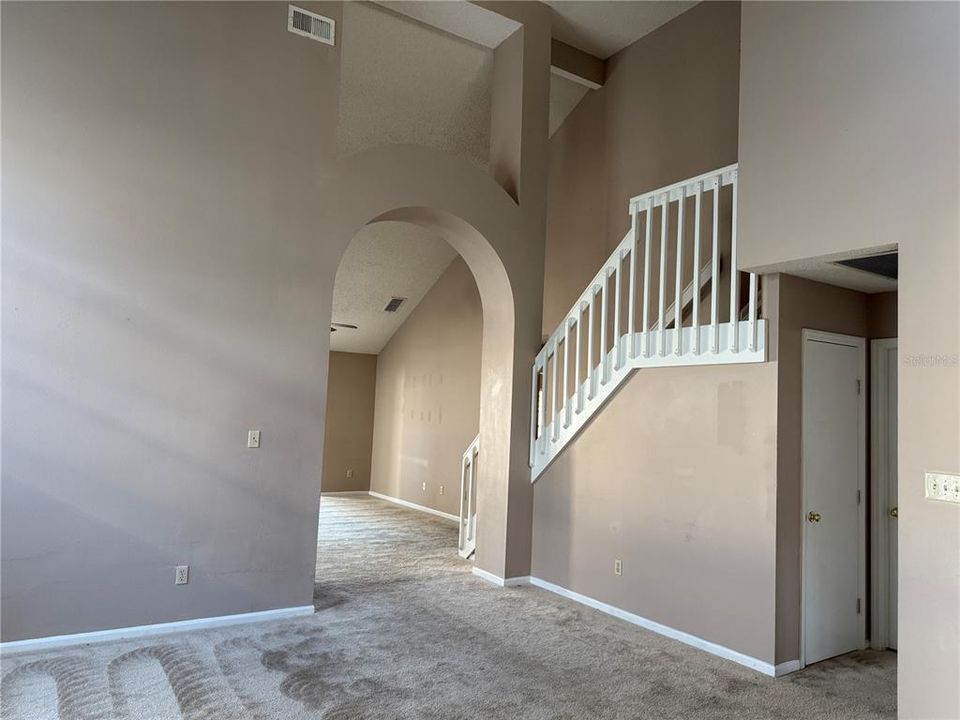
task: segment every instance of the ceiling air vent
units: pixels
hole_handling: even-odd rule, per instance
[[[331,45],[335,45],[335,20],[291,5],[288,8],[288,31],[303,36]]]
[[[839,261],[835,263],[888,278],[893,279],[898,279],[898,252],[882,254]]]
[[[392,313],[397,311],[401,305],[406,299],[401,297],[393,297],[389,301],[384,308],[384,312],[390,312]]]

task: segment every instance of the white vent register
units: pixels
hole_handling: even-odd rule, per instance
[[[335,20],[303,9],[290,4],[288,8],[288,31],[321,42],[331,45],[335,45]]]

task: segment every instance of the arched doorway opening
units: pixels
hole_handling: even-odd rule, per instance
[[[465,540],[475,540],[477,482],[472,471],[461,487],[461,458],[478,436],[479,425],[483,316],[479,292],[469,267],[444,239],[418,225],[390,220],[368,224],[353,238],[342,259],[336,277],[331,330],[322,481],[317,548],[315,607],[323,611],[335,604],[348,612],[373,596],[392,596],[391,589],[402,584],[408,596],[429,600],[428,586],[447,583],[472,569],[469,553],[459,554],[461,530]],[[391,298],[403,299],[395,311],[387,311]],[[471,454],[471,465],[478,468],[480,463]]]
[[[523,216],[514,200],[485,172],[466,161],[435,150],[411,146],[387,146],[345,158],[336,176],[321,188],[318,215],[323,221],[324,244],[339,249],[328,257],[324,269],[330,300],[325,315],[329,321],[334,280],[340,257],[359,230],[372,223],[392,221],[415,224],[444,239],[462,257],[476,281],[483,312],[479,419],[480,453],[477,482],[478,542],[475,565],[485,576],[500,579],[529,574],[532,490],[528,478],[530,363],[539,348],[542,304],[542,245],[528,239]]]

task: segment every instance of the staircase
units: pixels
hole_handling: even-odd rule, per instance
[[[758,318],[758,276],[737,272],[737,204],[738,166],[734,164],[630,199],[630,230],[545,343],[532,367],[530,454],[531,479],[534,483],[634,371],[643,368],[765,362],[767,322]]]

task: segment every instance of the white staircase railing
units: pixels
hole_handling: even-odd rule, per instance
[[[737,269],[737,165],[732,165],[635,197],[628,202],[632,227],[541,349],[532,368],[530,455],[531,477],[534,482],[636,368],[762,362],[766,360],[766,321],[758,318],[758,277],[752,273],[748,275],[746,318],[741,320],[742,301],[739,271],[721,277],[721,258],[728,252],[727,269]],[[704,291],[709,284],[709,306],[702,306]],[[728,281],[728,298],[721,299],[722,283]]]
[[[465,559],[474,553],[476,546],[476,528],[477,514],[474,506],[477,458],[479,453],[479,433],[464,453],[462,459],[460,499],[460,521],[458,551],[459,555]]]

